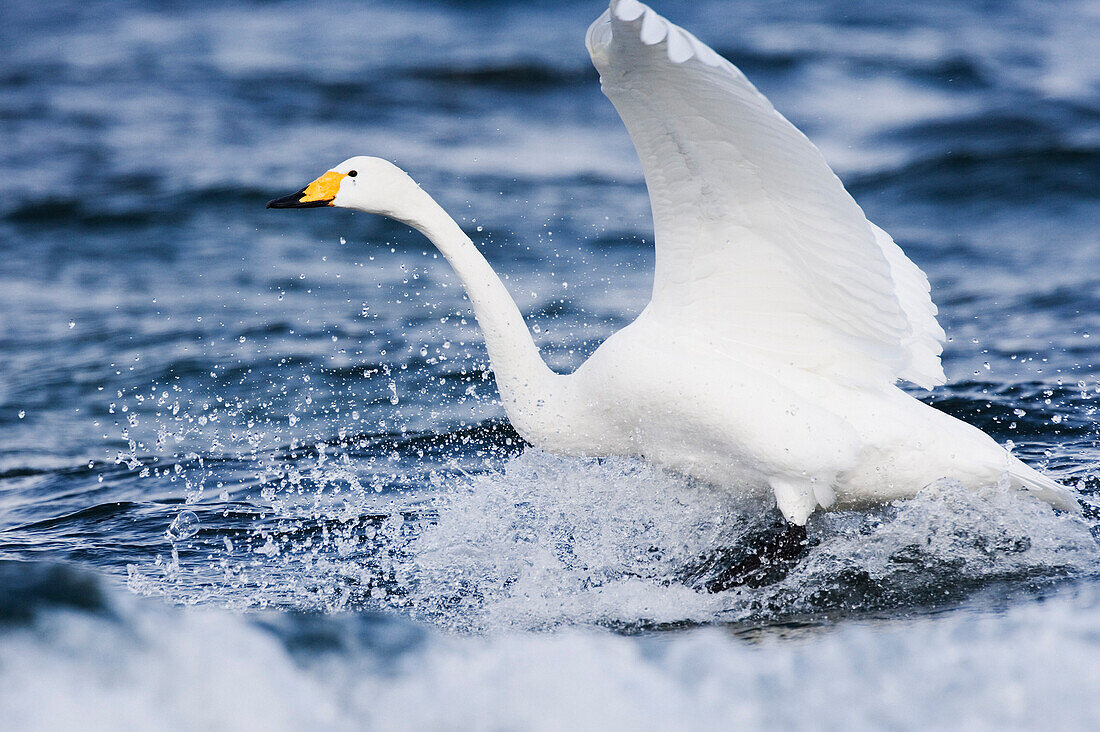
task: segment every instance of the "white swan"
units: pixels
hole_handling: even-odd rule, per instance
[[[609,338],[574,374],[558,375],[545,366],[512,297],[467,235],[410,177],[389,162],[369,157],[351,157],[299,192],[269,203],[272,208],[338,206],[380,214],[410,225],[432,240],[463,282],[484,336],[504,408],[517,431],[532,444],[548,451],[586,456],[631,455],[742,493],[771,494],[786,520],[800,527],[817,508],[853,507],[909,497],[933,481],[948,477],[975,489],[1004,480],[1064,510],[1080,510],[1072,492],[1022,463],[980,430],[921,403],[894,385],[899,378],[929,388],[946,381],[939,359],[944,332],[937,323],[926,277],[883,230],[869,222],[812,143],[777,111],[734,65],[636,0],[614,0],[589,30],[586,41],[605,93],[617,107],[641,159],[655,221],[656,262],[652,300],[635,321]]]

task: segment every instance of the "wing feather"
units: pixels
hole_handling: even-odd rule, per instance
[[[653,209],[656,251],[654,290],[646,317],[659,318],[731,355],[764,358],[860,383],[907,379],[926,388],[945,381],[939,359],[943,332],[936,321],[927,279],[885,232],[870,223],[814,145],[770,104],[737,68],[690,34],[635,0],[612,0],[610,8],[590,27],[586,41],[604,91],[618,110],[640,157]]]

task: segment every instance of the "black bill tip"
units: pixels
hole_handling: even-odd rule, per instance
[[[304,202],[301,200],[306,194],[305,189],[295,193],[269,201],[266,207],[269,209],[294,208],[304,208],[323,207],[331,204],[332,199],[315,200]]]

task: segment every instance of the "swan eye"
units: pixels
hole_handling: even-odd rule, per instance
[[[357,171],[355,170],[351,170],[346,174],[350,177],[356,177],[357,175]]]

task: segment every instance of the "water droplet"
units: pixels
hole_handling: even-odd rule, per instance
[[[178,514],[171,524],[166,532],[167,537],[173,541],[179,541],[187,539],[198,533],[200,525],[197,515],[192,511],[187,510]]]
[[[269,536],[266,542],[262,547],[254,550],[257,553],[270,557],[272,557],[279,554],[279,548]]]

